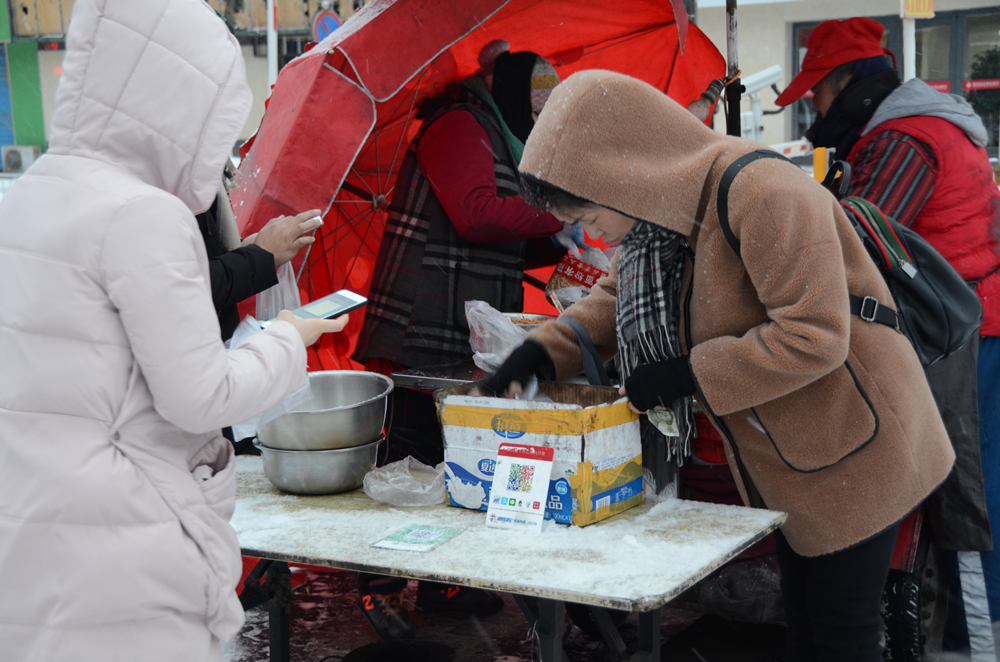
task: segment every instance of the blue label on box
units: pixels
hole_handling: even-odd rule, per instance
[[[546,505],[545,519],[550,519],[562,524],[571,524],[572,518],[571,499],[569,495],[570,487],[566,478],[561,477],[550,482]],[[484,480],[468,471],[460,465],[453,462],[447,462],[448,467],[455,478],[469,484],[479,484],[484,488],[486,496],[479,510],[486,511],[491,499],[491,494],[492,481]],[[454,500],[449,492],[448,497],[449,505],[463,507]],[[489,460],[483,459],[479,464],[479,469],[484,475],[483,464]],[[496,464],[491,460],[492,464],[488,475],[492,475]]]
[[[643,479],[639,477],[629,483],[593,496],[591,506],[594,511],[629,499],[643,492]]]

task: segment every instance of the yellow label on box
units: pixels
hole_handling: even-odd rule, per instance
[[[642,479],[642,458],[641,454],[622,464],[605,470],[594,471],[591,462],[579,462],[577,475],[568,476],[574,503],[572,518],[575,525],[582,526],[602,520],[641,503],[644,497]],[[607,505],[595,505],[598,495],[606,495]],[[621,491],[626,498],[612,500],[611,493],[617,490]]]
[[[609,428],[635,420],[639,417],[627,407],[627,403],[623,402],[614,405],[584,409],[507,409],[460,405],[439,405],[441,422],[445,425],[493,430],[500,433],[524,433],[558,435],[574,435]]]

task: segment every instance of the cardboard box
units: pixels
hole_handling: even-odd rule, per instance
[[[540,390],[554,402],[534,402],[469,396],[473,384],[440,390],[435,395],[444,438],[444,455],[447,466],[449,504],[486,511],[499,444],[503,442],[553,447],[554,461],[545,516],[560,523],[586,526],[641,503],[643,499],[642,459],[638,418],[613,388],[541,381]]]

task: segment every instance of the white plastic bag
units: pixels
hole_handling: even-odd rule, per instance
[[[282,309],[293,310],[302,306],[298,287],[294,271],[290,262],[286,262],[277,269],[278,284],[256,295],[256,316],[258,320],[273,320]]]
[[[589,295],[590,290],[584,286],[574,286],[571,287],[552,290],[550,294],[555,298],[558,303],[561,310],[567,309],[581,299]]]
[[[578,259],[605,272],[609,273],[611,269],[611,264],[610,259],[601,249],[594,247],[590,247],[582,252]]]
[[[256,436],[257,430],[267,423],[311,400],[313,396],[309,381],[305,386],[289,395],[284,399],[269,409],[250,419],[232,426],[234,439],[238,441]],[[247,316],[239,324],[230,341],[230,350],[237,348],[245,341],[262,331],[260,324],[253,316]]]
[[[402,460],[385,465],[366,474],[363,483],[364,492],[374,501],[401,507],[411,507],[436,505],[445,502],[445,462],[440,463],[437,467],[431,467],[416,460],[411,455]]]
[[[509,318],[482,301],[466,301],[465,310],[470,330],[470,345],[475,353],[474,362],[481,369],[492,372],[498,369],[511,352],[522,344],[527,333],[521,326],[513,323]]]

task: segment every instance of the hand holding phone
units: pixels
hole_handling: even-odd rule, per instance
[[[307,347],[314,344],[323,333],[338,332],[345,327],[348,321],[347,313],[363,306],[367,303],[367,298],[347,290],[341,290],[306,304],[292,311],[281,311],[276,319],[293,323]],[[262,328],[267,328],[273,320],[260,323]]]
[[[298,319],[330,319],[350,312],[367,304],[367,299],[362,296],[348,290],[344,289],[311,302],[291,311]]]
[[[339,332],[347,325],[350,315],[345,315],[332,319],[300,319],[287,310],[282,310],[275,321],[284,321],[292,324],[298,332],[305,346],[308,347],[316,343],[323,334]]]

